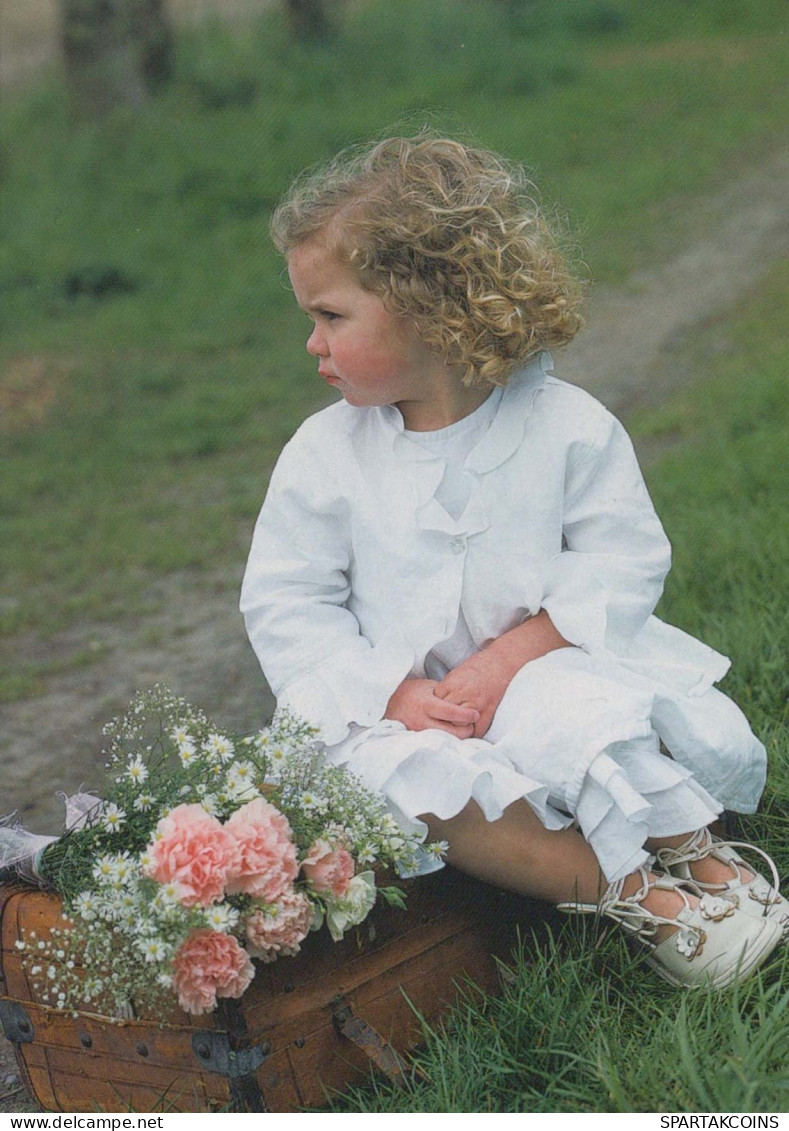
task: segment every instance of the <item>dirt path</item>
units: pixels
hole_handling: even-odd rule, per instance
[[[600,289],[592,293],[587,330],[561,355],[561,376],[590,390],[620,415],[643,403],[657,403],[686,381],[689,375],[673,363],[673,357],[691,337],[695,329],[721,319],[789,249],[789,193],[789,149],[780,151],[715,195],[694,203],[685,229],[695,236],[680,254],[655,269],[636,272],[621,289]]]

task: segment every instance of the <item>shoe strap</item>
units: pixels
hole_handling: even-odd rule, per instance
[[[648,945],[654,946],[653,939],[661,925],[690,930],[699,937],[704,933],[700,928],[683,924],[675,918],[670,918],[656,914],[643,907],[642,900],[655,888],[673,891],[683,899],[685,911],[690,909],[691,905],[683,888],[694,887],[693,881],[675,881],[665,877],[649,876],[643,866],[637,869],[641,879],[641,886],[629,896],[621,896],[626,876],[609,884],[598,903],[563,902],[557,905],[558,909],[565,912],[598,915],[609,919]],[[693,894],[703,894],[699,891]]]
[[[765,862],[770,870],[773,890],[777,894],[780,889],[780,878],[774,861],[768,853],[756,845],[746,842],[718,839],[706,828],[698,831],[684,843],[676,848],[667,847],[659,849],[656,855],[658,863],[665,868],[700,860],[721,848],[746,850],[758,854]],[[712,885],[708,888],[716,887],[725,888],[726,884]],[[745,865],[746,861],[738,861]]]

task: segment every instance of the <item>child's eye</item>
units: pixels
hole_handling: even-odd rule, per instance
[[[324,310],[319,312],[321,317],[328,321],[333,321],[339,318],[341,316],[334,311]]]

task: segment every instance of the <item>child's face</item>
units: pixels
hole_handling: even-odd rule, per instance
[[[329,384],[337,389],[349,404],[359,406],[398,405],[408,428],[420,414],[421,408],[435,399],[439,384],[447,379],[448,372],[441,358],[425,346],[405,320],[387,311],[380,297],[362,288],[349,268],[341,263],[337,255],[316,238],[299,245],[290,254],[287,267],[298,304],[313,320],[314,326],[306,345],[308,352],[319,359],[318,373]]]

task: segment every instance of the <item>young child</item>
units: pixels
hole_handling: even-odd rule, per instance
[[[285,257],[296,301],[314,323],[306,345],[322,378],[343,400],[308,419],[281,453],[255,533],[240,601],[250,638],[278,700],[320,728],[327,757],[385,794],[400,825],[448,841],[450,863],[491,883],[577,910],[608,916],[648,947],[650,963],[673,984],[726,986],[767,958],[789,927],[789,903],[767,881],[707,829],[724,808],[754,812],[765,781],[765,753],[736,706],[713,686],[729,667],[724,656],[652,616],[671,556],[624,429],[592,396],[555,378],[548,349],[567,343],[580,328],[579,292],[521,171],[488,152],[420,134],[341,154],[330,165],[297,182],[272,219],[273,239]],[[425,871],[441,864],[425,852]]]

